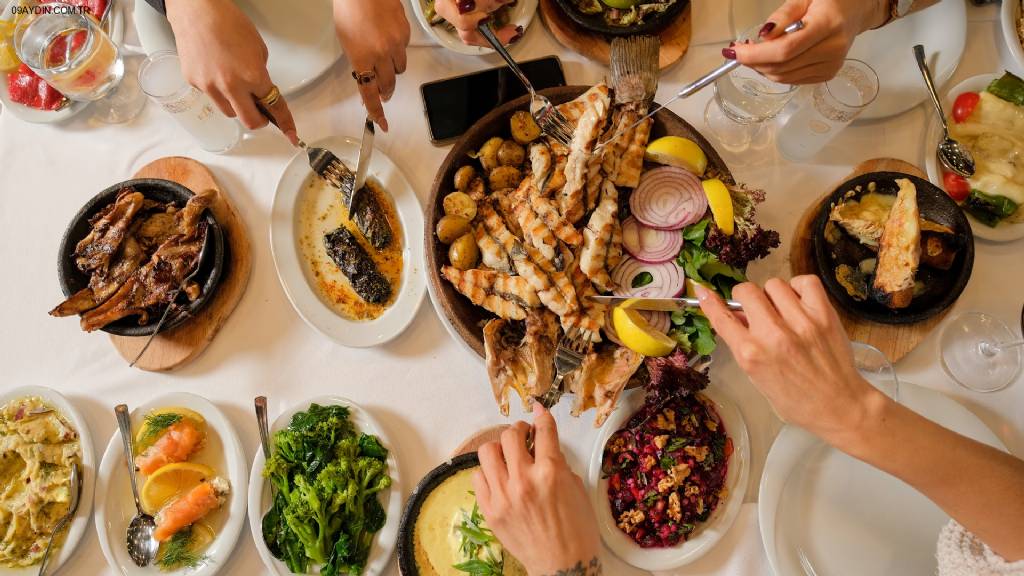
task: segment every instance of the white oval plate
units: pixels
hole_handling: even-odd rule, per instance
[[[952,77],[963,55],[966,44],[967,26],[966,3],[962,0],[942,0],[940,3],[896,21],[880,29],[863,32],[856,39],[847,57],[865,61],[875,70],[879,78],[880,90],[878,98],[857,118],[865,120],[885,118],[902,113],[916,106],[928,98],[912,49],[916,43],[926,46],[936,86],[941,87]],[[734,30],[737,34],[762,23],[781,4],[782,0],[732,0]]]
[[[935,153],[938,145],[942,139],[942,130],[938,120],[934,116],[934,111],[929,107],[929,113],[931,117],[925,140],[925,162],[929,180],[939,188],[943,188],[943,174],[940,163]],[[1024,238],[1024,223],[1002,223],[994,228],[981,223],[965,212],[974,236],[993,242],[1009,242]],[[945,93],[941,101],[949,119],[953,104],[959,94],[970,91],[977,92],[983,91],[992,81],[998,78],[1001,74],[984,74],[969,78],[958,84]]]
[[[455,34],[439,26],[431,26],[426,18],[423,0],[409,0],[411,3],[421,27],[443,47],[460,54],[480,56],[494,53],[494,49],[467,45]],[[509,20],[509,24],[521,26],[526,30],[534,18],[538,5],[538,0],[519,0],[512,9]]]
[[[640,569],[651,571],[670,570],[694,562],[714,547],[732,525],[742,505],[747,486],[750,466],[750,444],[746,424],[739,410],[722,390],[710,387],[702,392],[711,399],[733,442],[734,451],[730,459],[725,486],[730,490],[725,502],[721,502],[706,522],[697,528],[694,537],[672,548],[642,548],[618,528],[612,515],[607,495],[607,480],[602,478],[601,469],[604,448],[610,436],[621,428],[643,404],[645,393],[641,390],[626,391],[619,406],[601,429],[591,457],[588,478],[591,489],[591,500],[598,517],[598,522],[604,542],[620,559]]]
[[[51,556],[48,574],[57,574],[74,552],[88,528],[90,516],[92,512],[96,474],[95,454],[91,434],[86,421],[82,415],[62,394],[48,387],[36,386],[24,386],[0,393],[0,407],[12,400],[27,397],[40,397],[59,411],[78,432],[81,451],[82,477],[82,490],[78,509],[67,531],[64,545]],[[39,565],[22,568],[12,568],[0,567],[0,576],[33,576],[39,572]]]
[[[206,419],[207,435],[206,446],[190,460],[213,468],[230,483],[231,491],[227,504],[210,516],[216,537],[204,553],[209,560],[198,568],[164,571],[153,565],[143,568],[138,568],[129,557],[125,543],[128,524],[136,513],[120,433],[115,430],[104,453],[99,472],[99,483],[104,487],[97,496],[95,524],[103,554],[112,570],[124,576],[149,575],[168,575],[211,576],[223,569],[234,549],[246,515],[247,473],[247,459],[234,428],[222,411],[206,399],[190,393],[174,392],[150,400],[130,411],[133,431],[138,430],[146,414],[154,409],[166,407],[182,407],[196,411]],[[140,474],[138,479],[140,491],[146,477]]]
[[[269,427],[271,435],[278,430],[286,428],[296,413],[307,410],[312,403],[323,405],[341,405],[350,408],[352,421],[359,431],[378,436],[389,453],[387,461],[392,483],[390,490],[384,494],[382,504],[387,514],[386,524],[376,535],[366,566],[365,574],[374,575],[383,573],[391,558],[396,546],[402,507],[402,493],[400,475],[394,443],[390,442],[380,426],[369,412],[350,400],[336,396],[319,396],[299,403],[278,416]],[[248,499],[250,531],[264,565],[276,576],[288,576],[292,574],[284,563],[274,557],[267,548],[262,535],[262,518],[272,505],[271,486],[262,475],[266,460],[262,450],[258,450],[254,458],[250,475]]]
[[[927,498],[900,480],[827,446],[813,435],[796,426],[785,426],[770,449],[759,489],[759,524],[766,553],[774,573],[779,576],[858,574],[933,574],[936,570],[935,547],[939,532],[950,518]],[[939,424],[984,443],[1005,450],[998,438],[974,415],[955,401],[938,392],[901,382],[899,396],[901,403]]]
[[[253,22],[267,46],[269,55],[267,66],[270,75],[286,97],[295,93],[319,78],[341,58],[342,51],[334,30],[331,0],[305,0],[298,2],[283,2],[279,0],[237,0],[236,4]],[[176,50],[176,45],[172,30],[165,17],[146,2],[141,0],[135,3],[134,20],[140,42],[147,55],[164,50]]]
[[[374,149],[369,168],[369,176],[375,178],[392,198],[400,220],[403,234],[403,270],[397,298],[379,318],[371,321],[353,321],[342,317],[324,303],[308,280],[297,238],[296,221],[296,205],[311,179],[317,178],[311,170],[305,152],[297,152],[285,169],[278,184],[272,208],[270,232],[270,244],[279,279],[291,304],[306,323],[332,340],[349,347],[367,347],[383,344],[402,333],[414,318],[424,297],[426,282],[424,271],[423,246],[424,227],[422,208],[411,186],[396,165],[380,150]],[[360,141],[336,135],[308,145],[326,148],[335,154],[348,166],[356,166]],[[342,193],[325,186],[320,193]]]
[[[1015,72],[1019,75],[1024,74],[1024,38],[1021,38],[1017,25],[1022,15],[1022,4],[1021,0],[1003,0],[1001,12],[1001,24],[1004,38],[1008,49],[1015,64]]]
[[[40,110],[11,101],[9,92],[6,73],[0,73],[0,100],[5,108],[20,119],[26,122],[40,124],[46,124],[59,123],[70,119],[89,106],[92,102],[78,101],[70,101],[67,106],[59,110],[53,111]],[[124,9],[121,2],[117,0],[111,0],[108,30],[110,38],[120,47],[124,38],[125,22]],[[127,55],[126,51],[122,47],[121,51],[122,55]]]

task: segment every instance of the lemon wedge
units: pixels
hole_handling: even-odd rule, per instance
[[[20,61],[15,51],[13,39],[13,22],[7,21],[0,21],[0,72],[11,72],[18,68]]]
[[[640,0],[601,0],[602,3],[610,7],[614,8],[627,10],[635,5],[639,3]]]
[[[730,192],[723,182],[716,178],[702,181],[702,185],[716,225],[727,235],[732,235],[734,232],[734,215],[732,199]]]
[[[140,500],[144,509],[149,513],[154,515],[173,499],[185,494],[200,483],[211,481],[216,475],[216,471],[208,466],[189,462],[180,462],[165,465],[149,476],[140,493]]]
[[[648,145],[645,152],[645,159],[652,162],[682,168],[694,173],[699,177],[703,175],[707,166],[707,158],[704,152],[696,142],[688,139],[676,136],[665,136],[655,140]]]
[[[189,420],[196,425],[199,430],[203,430],[205,426],[205,418],[200,414],[190,409],[182,407],[168,407],[153,410],[147,413],[143,423],[136,435],[135,442],[135,449],[136,453],[141,453],[158,439],[162,431],[152,432],[150,422],[155,420],[159,420],[161,416],[173,414],[180,415],[182,419]]]
[[[624,306],[619,306],[614,309],[612,313],[613,324],[620,341],[627,347],[640,354],[647,356],[666,356],[674,350],[677,344],[675,340],[664,334],[653,329],[638,311]]]

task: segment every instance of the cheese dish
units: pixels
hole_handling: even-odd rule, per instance
[[[40,562],[52,531],[60,519],[68,513],[71,497],[70,480],[72,465],[81,461],[81,450],[78,432],[63,415],[36,396],[12,400],[0,408],[0,566],[12,568],[32,566]]]

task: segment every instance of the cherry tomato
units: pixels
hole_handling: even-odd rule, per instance
[[[963,202],[969,196],[971,188],[969,182],[963,177],[957,174],[950,172],[946,172],[943,176],[943,183],[948,195],[956,202]]]
[[[980,95],[975,92],[966,92],[959,95],[956,99],[953,106],[953,118],[956,123],[961,123],[968,119],[976,107],[980,100]]]

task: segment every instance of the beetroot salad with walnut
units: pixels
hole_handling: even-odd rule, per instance
[[[644,548],[671,547],[687,540],[700,523],[707,520],[728,493],[725,483],[733,447],[724,425],[709,399],[697,391],[707,386],[707,376],[686,366],[682,353],[672,357],[646,360],[650,377],[644,406],[619,430],[609,438],[603,453],[602,472],[608,483],[608,496],[612,514],[619,528]]]

